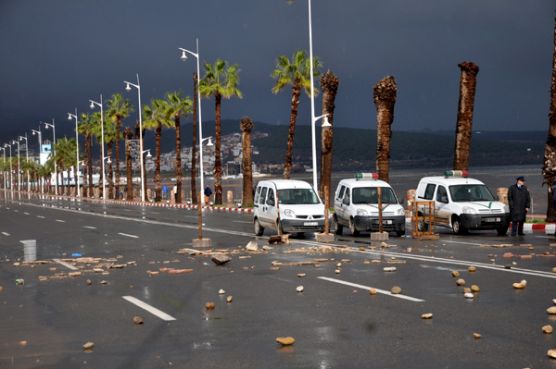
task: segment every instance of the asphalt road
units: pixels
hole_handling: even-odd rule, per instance
[[[443,231],[439,241],[418,241],[407,238],[390,238],[387,247],[370,247],[367,237],[338,236],[332,247],[316,243],[311,237],[295,239],[288,245],[273,245],[270,251],[248,252],[242,247],[253,238],[250,215],[206,212],[204,234],[212,239],[214,248],[228,252],[233,260],[224,266],[215,266],[207,256],[191,256],[176,253],[180,248],[189,247],[197,232],[195,211],[127,206],[104,206],[87,202],[0,199],[0,326],[0,368],[370,368],[556,368],[556,362],[545,356],[548,349],[556,346],[553,335],[542,334],[541,326],[556,323],[545,311],[556,297],[556,275],[550,271],[556,264],[556,240],[537,233],[518,238],[498,237],[492,232],[480,232],[458,237]],[[46,264],[18,264],[24,253],[19,240],[37,239],[37,257]],[[468,285],[477,284],[482,290],[471,299],[465,299],[450,272],[457,269]],[[101,258],[98,263],[55,262],[78,252],[84,257]],[[295,345],[283,348],[274,341],[277,336],[294,336]],[[160,273],[161,268],[194,269],[189,274]],[[511,284],[526,278],[528,284],[524,290],[514,290]],[[83,351],[82,346],[87,340],[96,343],[91,353]],[[144,325],[133,325],[132,318],[137,315],[144,317]],[[388,293],[393,285],[402,287],[401,296]],[[215,302],[215,310],[206,311],[205,302]],[[434,313],[431,320],[421,320],[421,313]],[[478,267],[475,273],[467,272],[469,264]],[[379,289],[377,295],[370,296],[369,287]],[[81,276],[68,276],[76,267]],[[382,270],[391,266],[398,268],[393,273]],[[261,247],[267,243],[264,237],[257,239]],[[108,269],[110,263],[126,267]],[[302,293],[295,292],[298,285],[305,286]],[[92,271],[100,266],[107,274]],[[24,279],[24,285],[15,285],[18,278]],[[228,295],[234,296],[232,303],[225,302]],[[140,307],[128,300],[148,304]],[[482,337],[476,340],[472,333],[480,333]],[[154,314],[144,309],[157,308]]]

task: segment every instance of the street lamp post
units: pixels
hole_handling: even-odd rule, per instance
[[[38,150],[39,154],[39,165],[40,163],[40,158],[42,147],[42,133],[40,129],[40,125],[39,124],[39,129],[37,130],[32,129],[32,134],[38,136],[38,140],[39,148]],[[40,175],[39,184],[41,192],[42,194],[44,191],[43,179]]]
[[[9,147],[10,166],[10,174],[9,178],[10,182],[10,190],[12,198],[13,198],[13,183],[12,170],[13,172],[12,165],[12,145],[6,143],[4,146],[5,148]]]
[[[17,144],[17,186],[18,194],[21,190],[21,175],[20,158],[20,144],[19,140],[14,140],[13,139],[12,144]]]
[[[312,19],[311,0],[308,0],[308,17],[309,39],[310,77],[310,82],[311,118],[311,131],[312,153],[313,182],[314,192],[318,192],[317,171],[316,142],[316,122],[320,119],[324,117],[322,127],[324,128],[331,127],[331,125],[328,121],[327,114],[322,115],[318,117],[315,117],[314,94],[314,67],[313,56],[312,33]]]
[[[141,195],[141,201],[145,203],[145,177],[143,161],[144,161],[143,156],[144,151],[143,148],[143,141],[142,118],[141,93],[139,75],[137,72],[137,84],[126,81],[123,82],[127,85],[125,86],[126,91],[131,91],[131,86],[137,89],[138,95],[138,102],[139,106],[138,110],[139,120],[139,133],[140,137],[139,142],[141,155],[140,156],[140,170],[141,176],[140,174],[141,179],[140,183],[141,183],[140,191]]]
[[[54,119],[52,119],[52,123],[43,122],[44,126],[45,124],[45,129],[49,129],[50,126],[53,130],[53,143],[51,149],[51,153],[54,159],[54,163],[55,181],[54,180],[55,188],[55,194],[58,195],[58,185],[57,180],[58,182],[57,171],[57,161],[54,155],[55,155],[56,138],[55,127],[55,123]]]
[[[28,162],[29,164],[28,140],[27,133],[25,133],[25,136],[19,136],[19,140],[25,140],[26,158],[27,166],[29,165]],[[30,192],[30,173],[28,167],[27,170],[27,192]]]
[[[197,37],[196,42],[196,52],[193,52],[184,48],[178,48],[182,53],[180,59],[184,61],[188,59],[187,54],[193,55],[196,59],[197,79],[197,97],[199,106],[198,107],[199,133],[199,142],[201,143],[203,139],[202,128],[202,105],[200,91],[200,64],[199,41]],[[204,191],[204,178],[203,159],[203,155],[202,144],[200,144],[199,149],[199,161],[200,177],[201,191]]]
[[[80,188],[79,167],[79,149],[78,128],[78,121],[77,108],[75,108],[75,114],[69,113],[68,114],[68,120],[75,119],[75,125],[76,147],[76,165],[74,169],[75,170],[76,184],[76,197],[80,197]]]
[[[101,117],[101,155],[102,161],[101,159],[102,180],[102,191],[103,201],[107,200],[106,199],[106,185],[105,170],[104,157],[105,159],[104,152],[104,120],[103,105],[103,101],[102,94],[100,94],[100,103],[93,100],[89,100],[90,104],[90,108],[93,109],[97,106],[100,107]]]

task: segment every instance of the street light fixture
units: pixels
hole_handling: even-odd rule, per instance
[[[53,130],[53,144],[51,148],[51,155],[53,156],[54,160],[55,182],[54,180],[55,188],[55,194],[58,195],[58,188],[57,183],[58,179],[57,172],[57,162],[54,157],[55,151],[56,142],[55,123],[54,119],[52,119],[52,123],[42,122],[41,123],[45,125],[45,129],[48,130],[50,126]]]
[[[127,81],[123,81],[126,85],[125,90],[131,92],[132,86],[137,89],[138,95],[138,102],[139,106],[138,110],[139,120],[139,131],[140,139],[139,137],[140,152],[143,153],[143,140],[142,119],[141,92],[139,77],[139,73],[136,74],[137,80],[137,84],[132,83]],[[145,176],[143,160],[143,154],[140,154],[140,161],[141,185],[140,189],[141,197],[141,201],[145,203],[145,193],[144,189],[145,183]]]
[[[187,49],[183,48],[178,48],[181,52],[180,59],[185,62],[188,58],[187,54],[194,56],[196,58],[197,80],[197,97],[199,106],[198,109],[199,131],[199,142],[201,143],[203,140],[202,127],[202,102],[200,92],[200,62],[199,41],[197,37],[196,42],[196,52],[193,52]],[[199,159],[200,177],[201,191],[204,191],[204,180],[203,157],[203,152],[202,145],[200,143],[199,151]]]
[[[97,106],[100,108],[101,116],[101,158],[104,160],[101,160],[102,180],[102,191],[103,201],[107,200],[106,199],[106,179],[105,172],[104,157],[105,159],[104,152],[104,120],[103,101],[102,94],[100,94],[100,102],[89,99],[90,104],[90,108],[93,109]]]
[[[40,163],[40,156],[42,148],[42,133],[40,129],[40,125],[39,124],[39,129],[37,130],[32,129],[32,135],[37,135],[38,137],[38,141],[39,147],[38,151],[39,155],[39,165]],[[41,193],[43,193],[43,179],[41,175],[39,181],[40,182],[39,187],[40,185]]]
[[[74,169],[75,170],[76,184],[76,197],[80,197],[80,188],[79,167],[79,148],[78,127],[78,121],[77,108],[75,108],[75,114],[71,113],[68,113],[68,120],[70,120],[74,119],[75,121],[75,125],[76,147],[76,165]]]
[[[19,136],[19,141],[25,140],[26,157],[27,167],[28,165],[29,159],[28,144],[28,140],[27,133],[25,133],[25,136]],[[27,171],[27,192],[30,192],[30,173],[28,168]]]

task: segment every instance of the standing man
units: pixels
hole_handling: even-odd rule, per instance
[[[511,236],[516,236],[516,232],[519,235],[524,235],[523,230],[523,226],[526,219],[527,212],[529,211],[531,201],[529,192],[525,184],[525,179],[522,175],[516,178],[516,183],[508,188],[508,201],[510,209],[511,223]]]
[[[212,194],[212,191],[210,187],[208,185],[204,190],[205,201],[205,205],[210,205],[210,198]]]

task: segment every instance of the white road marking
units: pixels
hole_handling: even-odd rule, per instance
[[[461,241],[445,240],[440,241],[443,243],[466,244],[465,245],[481,246],[486,244],[469,242]]]
[[[373,287],[363,285],[359,284],[328,277],[320,276],[316,278],[323,280],[344,285],[361,289],[368,291]],[[401,294],[393,294],[389,291],[384,290],[375,288],[378,293],[414,302],[424,302],[425,300],[405,295]]]
[[[10,236],[10,233],[6,232],[0,232],[5,236]]]
[[[56,219],[56,223],[57,222],[65,223],[65,221],[60,219]]]
[[[83,226],[83,228],[89,229],[96,230],[97,228],[93,226]]]
[[[37,218],[44,219],[45,219],[45,216],[41,215],[37,215]]]
[[[118,235],[119,235],[132,238],[136,238],[136,239],[140,237],[135,235],[124,233],[120,233],[122,232],[118,233]]]
[[[234,220],[233,223],[240,223],[249,224],[253,224],[253,222],[251,221],[240,221]]]
[[[30,213],[26,212],[24,212],[24,215],[30,215]]]
[[[78,268],[70,264],[59,259],[53,259],[53,261],[71,270],[78,270]]]
[[[122,296],[122,298],[131,303],[143,309],[152,314],[165,321],[174,321],[177,319],[156,308],[134,297],[130,296]]]

